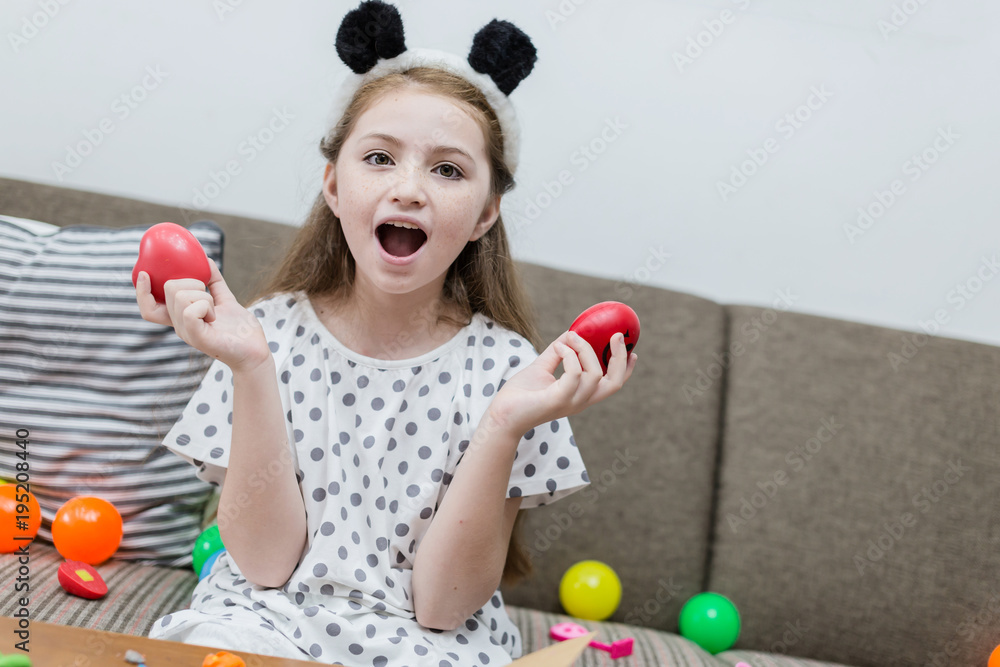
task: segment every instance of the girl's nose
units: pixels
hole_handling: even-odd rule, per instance
[[[409,161],[401,164],[395,171],[396,177],[392,186],[392,200],[405,204],[417,203],[421,204],[425,203],[426,197],[425,187],[426,183],[426,178],[421,166]]]

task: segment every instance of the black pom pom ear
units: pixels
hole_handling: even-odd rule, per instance
[[[512,23],[495,19],[478,31],[474,38],[468,59],[469,63],[477,72],[488,75],[505,95],[509,95],[532,70],[537,58],[536,50],[529,37]]]
[[[344,17],[337,34],[335,44],[338,54],[343,62],[353,71],[358,74],[363,74],[373,68],[381,57],[385,59],[396,57],[406,50],[402,20],[398,10],[393,6],[378,0],[366,0]]]

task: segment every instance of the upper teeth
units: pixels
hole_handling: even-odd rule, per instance
[[[401,221],[389,221],[385,224],[389,224],[398,227],[413,229],[419,229],[419,227],[412,223]]]

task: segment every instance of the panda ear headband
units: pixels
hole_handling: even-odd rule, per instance
[[[401,16],[395,7],[379,0],[366,0],[345,16],[338,31],[335,44],[339,57],[352,71],[341,86],[330,114],[331,123],[338,122],[357,90],[366,83],[391,73],[404,71],[414,67],[429,67],[447,71],[468,81],[482,92],[497,115],[504,138],[504,160],[513,175],[516,169],[519,155],[520,131],[516,115],[508,96],[531,71],[537,58],[536,50],[529,37],[512,23],[494,19],[476,33],[467,59],[442,51],[427,49],[406,49]]]

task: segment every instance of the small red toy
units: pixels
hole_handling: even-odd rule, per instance
[[[57,573],[59,584],[69,593],[87,599],[97,599],[102,597],[109,591],[103,579],[93,566],[80,561],[66,560],[60,566]]]
[[[136,287],[140,271],[144,271],[149,275],[152,295],[158,303],[165,303],[164,283],[173,279],[192,278],[208,284],[211,278],[211,268],[206,253],[197,239],[188,229],[171,222],[164,222],[152,226],[143,234],[140,244],[138,259],[132,273],[132,282]]]
[[[611,355],[611,338],[616,333],[623,333],[627,354],[631,353],[638,341],[640,330],[639,320],[634,310],[625,304],[614,301],[607,301],[595,305],[587,309],[576,318],[568,329],[577,333],[589,343],[599,358],[604,374],[606,374]]]

